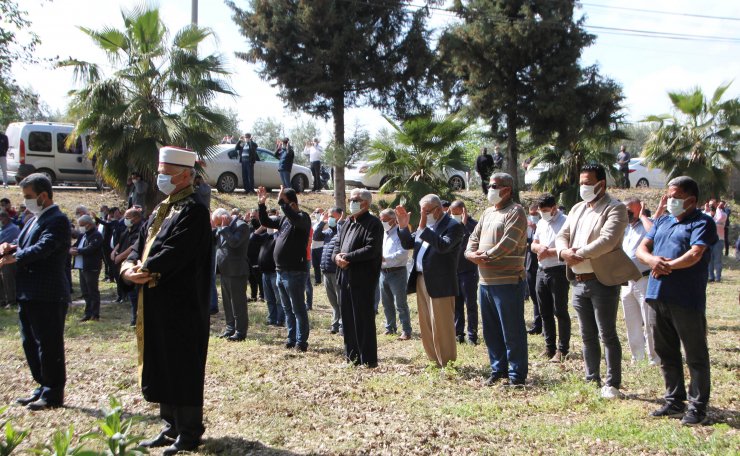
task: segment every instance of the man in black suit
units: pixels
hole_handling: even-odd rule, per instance
[[[457,279],[459,252],[464,234],[464,226],[443,211],[441,200],[437,195],[429,194],[420,199],[421,216],[418,230],[412,234],[409,230],[410,213],[399,205],[396,210],[400,238],[402,246],[407,249],[414,249],[413,259],[414,263],[409,279],[408,293],[416,292],[422,343],[428,358],[443,367],[450,361],[456,361],[456,343],[454,317],[455,307],[455,297],[458,293],[458,283]]]
[[[349,362],[357,365],[361,364],[370,367],[377,367],[377,339],[375,323],[374,294],[378,284],[382,259],[383,226],[378,218],[369,213],[372,195],[368,189],[353,189],[350,195],[347,220],[342,227],[332,253],[332,258],[337,266],[338,297],[340,302],[346,357]]]
[[[84,315],[79,321],[84,322],[89,320],[98,321],[100,312],[100,293],[98,284],[103,260],[103,236],[96,228],[93,218],[88,215],[84,215],[78,219],[78,226],[80,234],[76,242],[69,252],[73,257],[73,267],[79,270],[80,287],[85,303]]]
[[[25,225],[19,236],[17,245],[5,243],[0,246],[0,268],[8,264],[17,263],[16,291],[19,314],[21,341],[32,376],[39,385],[29,397],[19,399],[16,401],[32,410],[40,410],[63,405],[66,378],[63,331],[70,291],[65,271],[70,237],[70,222],[54,203],[51,182],[42,174],[34,173],[22,180],[20,184],[27,209],[36,217]]]
[[[467,339],[470,344],[478,345],[478,325],[479,325],[477,296],[479,279],[477,266],[464,257],[464,250],[470,236],[478,222],[468,214],[464,202],[460,200],[456,200],[451,203],[449,211],[450,216],[464,226],[464,234],[462,239],[458,262],[457,278],[459,291],[455,299],[455,325],[457,341],[461,343],[465,343],[466,327],[466,311],[467,313]]]
[[[212,215],[213,225],[217,228],[216,243],[216,259],[217,271],[221,276],[221,286],[222,298],[226,323],[226,328],[220,337],[232,341],[243,341],[246,337],[248,326],[248,317],[246,291],[250,271],[250,267],[247,256],[249,244],[250,228],[248,224],[237,216],[231,216],[224,208],[217,208]]]
[[[254,193],[255,184],[254,179],[254,165],[258,158],[257,152],[258,144],[254,141],[252,139],[251,133],[245,133],[243,142],[241,141],[237,144],[236,149],[239,154],[239,160],[242,166],[242,180],[244,188],[246,194]]]

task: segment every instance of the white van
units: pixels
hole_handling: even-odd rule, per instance
[[[6,132],[9,143],[9,147],[7,155],[8,173],[10,179],[24,177],[31,172],[43,173],[55,184],[65,182],[95,182],[96,178],[91,161],[88,157],[89,135],[85,135],[78,138],[75,145],[69,149],[65,147],[66,138],[74,128],[72,124],[45,122],[15,122],[8,125]]]

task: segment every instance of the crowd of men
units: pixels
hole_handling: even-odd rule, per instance
[[[415,293],[421,342],[428,359],[442,368],[457,359],[457,343],[479,344],[478,316],[492,371],[484,384],[519,388],[527,384],[530,358],[524,312],[525,295],[532,299],[537,317],[529,334],[544,333],[545,351],[539,356],[554,363],[564,362],[570,354],[571,324],[570,303],[578,318],[586,379],[599,387],[601,398],[612,399],[622,397],[622,349],[616,329],[620,295],[633,363],[643,360],[661,367],[666,385],[665,404],[653,416],[680,416],[687,426],[705,422],[710,386],[705,310],[707,280],[720,281],[726,207],[711,200],[700,211],[698,183],[687,177],[673,178],[653,217],[637,197],[621,202],[607,193],[606,170],[600,165],[586,165],[580,172],[580,202],[566,215],[552,195],[543,194],[526,210],[513,200],[513,178],[502,172],[491,175],[485,188],[489,207],[475,221],[461,199],[448,204],[432,193],[419,200],[418,226],[411,227],[412,212],[400,206],[372,214],[372,195],[367,189],[352,189],[347,207],[316,208],[311,215],[300,208],[297,192],[282,185],[275,207],[268,208],[268,194],[263,187],[257,189],[258,207],[244,214],[219,207],[212,212],[204,201],[211,191],[194,179],[195,153],[170,147],[161,148],[157,188],[167,196],[146,220],[139,204],[125,210],[102,208],[100,218],[79,205],[73,225],[54,203],[50,181],[37,173],[20,182],[25,204],[23,214],[14,213],[7,200],[0,211],[0,269],[5,300],[19,306],[21,337],[28,364],[38,388],[18,402],[35,411],[63,405],[65,378],[63,327],[71,292],[70,268],[79,270],[79,285],[86,304],[82,321],[100,319],[99,273],[117,282],[118,301],[130,300],[139,350],[139,378],[145,400],[158,403],[165,428],[144,446],[166,446],[165,455],[197,448],[203,431],[203,386],[211,315],[219,310],[215,276],[219,273],[225,328],[220,337],[235,343],[247,339],[249,325],[247,300],[265,299],[268,325],[286,328],[285,349],[308,351],[313,286],[323,284],[332,312],[330,333],[342,335],[347,363],[372,369],[378,365],[376,316],[380,302],[385,316],[384,333],[408,342],[414,333],[406,294]],[[690,375],[688,395],[684,383],[682,345]],[[601,371],[602,346],[606,363],[604,376]]]

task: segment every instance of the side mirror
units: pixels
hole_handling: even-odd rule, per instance
[[[238,158],[238,153],[235,149],[228,152],[228,156],[230,159],[234,159]]]

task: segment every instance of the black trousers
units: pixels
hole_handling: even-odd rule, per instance
[[[311,260],[314,273],[314,285],[321,285],[322,281],[322,277],[320,265],[321,265],[321,258],[323,251],[323,247],[315,249],[311,249]]]
[[[536,278],[536,292],[546,348],[549,353],[554,354],[556,350],[556,334],[559,335],[558,339],[557,350],[564,354],[568,354],[571,335],[571,321],[568,309],[569,283],[566,276],[566,267],[562,265],[546,269],[539,269]],[[555,318],[557,318],[557,333],[556,331]]]
[[[179,437],[182,442],[187,443],[200,443],[201,437],[205,431],[203,420],[203,406],[183,406],[164,404],[160,404],[160,416],[165,422],[165,426],[161,433],[173,439]]]
[[[251,299],[256,300],[258,295],[260,299],[264,300],[264,293],[262,275],[261,269],[257,266],[251,266],[250,269],[249,279],[248,279],[251,292]]]
[[[466,331],[466,321],[465,314],[467,310],[467,336],[472,342],[477,342],[478,338],[478,325],[479,325],[477,296],[478,290],[478,273],[475,269],[461,273],[457,276],[459,292],[455,299],[455,327],[456,337],[464,336]]]
[[[34,393],[52,405],[62,405],[64,398],[64,389],[66,382],[66,375],[64,345],[64,326],[68,303],[61,301],[53,302],[23,301],[18,301],[19,309],[20,335],[25,356],[33,378],[40,385]]]
[[[313,180],[313,191],[317,191],[321,190],[321,161],[311,161],[310,167],[312,172]]]
[[[538,266],[527,268],[526,274],[527,290],[533,306],[533,321],[532,328],[542,329],[542,322],[539,304],[536,290],[537,280],[537,276]],[[526,254],[536,256],[533,252],[529,251]],[[536,266],[536,257],[530,261],[535,261]]]
[[[648,301],[649,306],[656,314],[654,330],[655,351],[660,358],[661,369],[666,387],[665,399],[668,404],[681,404],[688,399],[684,381],[684,374],[681,347],[683,345],[690,378],[688,394],[689,408],[705,412],[710,398],[710,365],[706,334],[707,334],[706,316],[704,311],[690,309],[681,305],[657,301]]]
[[[348,360],[355,364],[364,364],[370,366],[377,366],[377,338],[375,322],[374,297],[374,290],[378,281],[367,280],[372,287],[352,287],[345,271],[338,271],[339,291],[338,295],[340,303],[345,346],[345,354]]]
[[[482,173],[479,173],[481,180],[482,189],[485,196],[486,194],[487,196],[490,177],[490,173],[486,174]]]
[[[100,317],[100,297],[99,284],[100,270],[90,271],[79,269],[80,286],[81,292],[85,302],[85,307],[84,314],[88,317]]]

